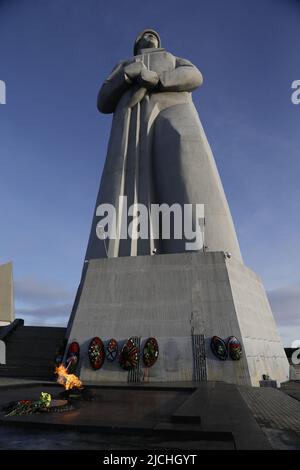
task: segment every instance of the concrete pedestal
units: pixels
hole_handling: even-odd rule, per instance
[[[69,342],[78,341],[81,347],[81,357],[79,367],[81,380],[92,382],[166,382],[215,380],[231,383],[258,386],[264,373],[279,383],[289,380],[289,366],[262,283],[258,276],[235,259],[227,259],[222,252],[206,252],[148,256],[126,257],[90,260],[82,284],[69,326]],[[126,372],[120,368],[118,361],[111,363],[106,361],[98,372],[91,369],[87,353],[89,342],[94,336],[98,336],[104,341],[114,337],[121,346],[128,337],[135,337],[141,348],[148,337],[153,336],[158,340],[160,351],[159,359],[152,368],[145,368],[142,359],[136,371]],[[242,342],[243,356],[240,361],[227,360],[223,362],[213,355],[210,348],[210,338],[215,335],[224,339],[234,335]]]

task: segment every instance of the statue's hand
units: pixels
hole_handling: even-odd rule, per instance
[[[138,77],[139,77],[142,71],[142,70],[146,70],[146,69],[145,65],[141,62],[133,62],[125,67],[124,70],[125,74],[128,78],[129,80],[133,81]]]
[[[158,83],[159,79],[157,73],[153,71],[150,71],[146,68],[141,71],[137,80],[139,85],[148,89],[154,88]]]

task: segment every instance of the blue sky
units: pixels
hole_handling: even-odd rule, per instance
[[[300,338],[300,251],[298,246],[300,222],[300,158],[300,105],[296,106],[291,103],[291,82],[300,78],[300,59],[298,48],[300,41],[300,0],[237,0],[153,1],[52,0],[0,0],[0,79],[7,83],[7,104],[0,107],[0,262],[13,260],[14,268],[17,314],[29,324],[66,324],[79,279],[109,135],[111,116],[98,114],[95,103],[99,87],[117,61],[131,56],[133,42],[137,33],[148,26],[160,31],[163,46],[176,55],[190,59],[203,72],[204,84],[192,95],[213,150],[232,212],[245,263],[263,278],[285,344]]]

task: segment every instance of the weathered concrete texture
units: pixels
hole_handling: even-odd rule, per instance
[[[228,274],[234,302],[248,363],[251,379],[253,384],[257,385],[262,378],[262,374],[269,375],[271,379],[276,379],[279,383],[284,382],[289,380],[289,364],[284,350],[264,287],[260,278],[252,271],[245,266],[235,262],[233,260],[227,263]]]
[[[14,305],[13,282],[12,267],[12,263],[7,263],[0,266],[0,327],[11,323],[14,319],[15,312],[14,311]]]
[[[225,258],[222,252],[209,253],[189,253],[169,255],[145,256],[90,260],[68,341],[77,340],[81,346],[80,376],[84,380],[94,382],[130,380],[130,374],[120,369],[118,363],[106,363],[98,372],[90,368],[87,351],[91,337],[98,336],[105,340],[114,336],[120,343],[131,336],[141,337],[141,345],[148,336],[157,337],[160,348],[160,356],[154,368],[144,369],[142,361],[135,379],[141,381],[190,381],[196,376],[197,368],[192,343],[192,335],[204,335],[206,360],[202,362],[208,380],[218,380],[230,383],[257,385],[263,374],[268,374],[279,382],[288,380],[289,367],[262,284],[254,273],[235,260]],[[240,361],[220,361],[210,351],[210,339],[215,334],[225,339],[232,335],[243,341],[244,355]]]

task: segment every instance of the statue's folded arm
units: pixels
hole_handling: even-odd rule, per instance
[[[110,75],[105,81],[102,86],[98,94],[97,105],[99,111],[106,114],[109,114],[114,112],[119,101],[124,92],[129,88],[131,84],[131,80],[126,76],[124,69],[127,63],[125,62],[120,62],[114,69]]]
[[[176,59],[175,69],[162,72],[159,76],[159,83],[155,90],[162,92],[183,91],[191,92],[202,84],[203,80],[201,72],[189,61],[185,59],[177,58]],[[120,62],[114,69],[108,78],[106,79],[101,88],[98,95],[97,106],[100,112],[107,114],[113,113],[124,92],[128,90],[132,83],[131,79],[125,74],[125,68],[128,62]]]
[[[189,61],[185,59],[176,58],[176,62],[175,69],[168,71],[163,72],[160,76],[160,80],[159,87],[160,91],[186,91],[190,92],[199,87],[203,82],[203,78],[201,72]]]

